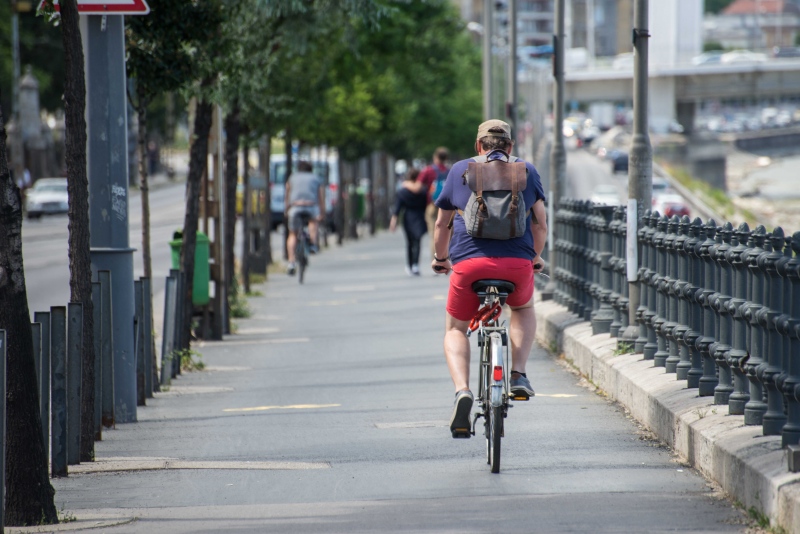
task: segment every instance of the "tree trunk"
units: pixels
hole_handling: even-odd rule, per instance
[[[251,192],[249,176],[249,144],[246,131],[242,131],[244,141],[242,149],[243,161],[243,175],[244,191],[242,220],[243,226],[243,237],[242,256],[240,264],[243,291],[247,295],[250,291],[249,267],[250,247],[251,239],[249,226],[251,207]]]
[[[287,127],[285,134],[285,154],[286,162],[284,187],[289,181],[292,173],[293,165],[292,141],[291,128]],[[288,237],[289,233],[288,228],[289,227],[288,214],[285,213],[283,247],[283,256],[285,260],[288,260]],[[289,202],[289,198],[285,197],[285,202]]]
[[[22,223],[22,210],[20,192],[11,179],[6,154],[6,134],[3,115],[0,107],[0,229],[0,280],[0,328],[7,332],[6,457],[5,524],[17,526],[25,526],[43,523],[53,524],[58,522],[54,499],[55,492],[49,482],[48,463],[42,441],[42,423],[40,418],[38,392],[30,317],[24,274],[21,231]]]
[[[61,21],[62,25],[62,39],[65,58],[65,84],[64,97],[66,130],[65,134],[66,162],[69,199],[68,213],[69,223],[70,301],[82,303],[83,308],[83,326],[82,353],[80,461],[94,461],[94,384],[95,380],[94,359],[93,315],[90,245],[89,196],[86,156],[87,137],[85,117],[86,96],[83,49],[76,2],[62,3]]]
[[[265,230],[264,242],[267,268],[264,274],[268,276],[269,268],[273,261],[271,242],[272,220],[272,216],[271,207],[272,203],[271,196],[272,189],[271,188],[271,167],[270,163],[271,155],[271,134],[267,133],[265,137],[264,149],[261,155],[260,161],[263,168],[262,170],[266,185],[266,205],[264,214],[265,220]]]
[[[181,257],[181,264],[185,279],[184,292],[182,296],[184,313],[183,318],[183,324],[180,334],[180,349],[190,349],[190,344],[193,309],[192,298],[192,289],[195,265],[196,234],[198,229],[200,191],[203,174],[207,166],[208,150],[208,139],[212,121],[212,114],[213,104],[201,98],[196,107],[193,136],[190,151],[190,159],[186,187],[186,209],[183,230]],[[205,86],[211,82],[204,82]]]
[[[142,215],[142,251],[144,276],[151,280],[150,310],[149,315],[152,319],[153,315],[152,304],[152,261],[150,237],[149,181],[147,159],[147,107],[149,103],[143,84],[137,84],[138,146],[139,162],[139,181]],[[155,348],[155,339],[153,338],[151,351],[153,362],[152,368],[153,376],[153,383],[157,390],[160,390],[160,378],[158,374],[158,360]],[[145,326],[153,332],[153,324]]]
[[[225,268],[226,278],[225,282],[227,287],[226,296],[234,294],[235,273],[234,269],[236,210],[236,193],[238,177],[238,149],[241,130],[239,108],[238,103],[234,103],[232,110],[226,115],[224,124],[226,135],[225,158],[225,196],[226,202],[224,227],[226,250],[222,253],[226,263]],[[226,331],[230,333],[230,300],[225,303],[227,311],[226,316],[228,320]],[[241,287],[235,290],[241,293]]]

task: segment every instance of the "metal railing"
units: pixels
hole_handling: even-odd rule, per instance
[[[727,405],[730,415],[744,415],[744,425],[761,425],[764,435],[781,435],[783,446],[800,443],[800,231],[788,237],[780,226],[769,233],[761,224],[752,230],[745,222],[736,228],[729,222],[719,225],[712,219],[669,218],[648,210],[639,222],[637,236],[639,260],[638,281],[641,299],[636,315],[640,333],[632,349],[698,391],[699,396],[713,396],[715,405]],[[626,277],[626,209],[593,204],[588,201],[564,200],[556,213],[556,255],[554,300],[591,324],[594,334],[607,333],[614,337],[628,325],[628,285]]]
[[[48,312],[37,311],[31,324],[45,455],[50,459],[52,477],[68,476],[68,466],[80,463],[81,428],[82,340],[84,335],[93,335],[95,356],[94,422],[95,440],[101,440],[103,427],[110,428],[115,426],[114,357],[111,271],[100,270],[92,284],[93,332],[84,332],[83,309],[81,303],[70,303],[66,306],[52,306]],[[135,307],[134,322],[134,352],[136,359],[137,405],[144,405],[147,398],[152,398],[157,382],[153,380],[154,372],[153,338],[151,310],[151,284],[148,278],[142,277],[134,282]],[[179,327],[180,303],[175,292],[171,306],[166,310],[165,321],[171,321],[175,328]],[[4,339],[0,336],[0,356],[5,349]],[[176,271],[167,280],[174,280],[182,274]],[[170,345],[170,353],[176,348]]]

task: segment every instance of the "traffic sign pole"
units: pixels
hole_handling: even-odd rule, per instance
[[[112,274],[112,311],[115,423],[136,422],[137,391],[133,332],[134,296],[133,250],[129,243],[129,223],[127,113],[124,34],[124,16],[81,16],[81,32],[83,36],[86,71],[87,111],[87,168],[89,180],[90,206],[91,254],[93,273],[108,269]]]

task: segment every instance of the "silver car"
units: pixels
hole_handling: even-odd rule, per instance
[[[68,213],[68,201],[67,178],[41,178],[35,182],[32,188],[27,191],[25,205],[26,212],[29,219],[36,219],[43,215],[64,213]]]

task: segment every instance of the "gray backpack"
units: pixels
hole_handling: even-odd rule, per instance
[[[477,156],[474,162],[470,162],[465,176],[466,182],[472,192],[464,210],[461,214],[465,221],[466,229],[470,237],[505,240],[522,236],[526,230],[527,208],[522,194],[527,184],[527,171],[525,163],[512,156],[507,156],[507,161],[501,160],[487,161],[486,156]]]

